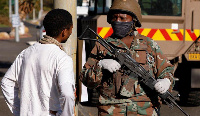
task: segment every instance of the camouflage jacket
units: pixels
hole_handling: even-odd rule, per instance
[[[139,78],[136,77],[136,75],[128,75],[125,73],[123,68],[111,74],[108,70],[101,69],[98,63],[101,59],[114,59],[111,53],[106,50],[103,46],[96,42],[95,46],[91,52],[90,56],[84,66],[80,74],[80,79],[83,83],[85,85],[90,88],[96,88],[100,93],[99,101],[103,104],[128,103],[136,101],[152,101],[152,99],[158,102],[158,97],[150,91],[145,86],[140,83]],[[172,89],[174,82],[173,75],[174,69],[168,60],[163,54],[160,48],[155,41],[148,37],[143,36],[138,33],[134,38],[134,39],[130,48],[129,48],[119,39],[115,39],[110,37],[106,39],[106,41],[115,45],[116,47],[121,48],[121,52],[126,52],[124,51],[129,50],[133,58],[148,71],[152,74],[154,78],[158,79],[158,78],[162,79],[163,78],[169,78],[172,84],[171,85],[170,90]]]

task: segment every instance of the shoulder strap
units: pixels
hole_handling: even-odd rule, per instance
[[[138,51],[143,50],[147,50],[147,37],[142,35],[138,33],[135,37],[134,39],[134,43],[135,49],[134,50]]]

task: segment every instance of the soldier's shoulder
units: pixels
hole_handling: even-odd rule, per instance
[[[106,41],[110,42],[111,41],[115,41],[116,39],[110,36],[110,37],[105,38]]]
[[[153,39],[147,36],[141,35],[139,32],[136,36],[136,39],[142,39],[148,42],[151,42]]]

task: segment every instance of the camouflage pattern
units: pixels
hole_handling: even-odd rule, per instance
[[[98,106],[99,114],[99,116],[145,116],[143,115],[148,116],[159,116],[159,113],[160,109],[158,108],[153,108],[151,103],[149,102],[133,102],[131,103],[126,104],[122,104],[106,105]]]
[[[91,52],[90,56],[87,61],[82,70],[80,75],[80,79],[83,83],[85,85],[90,88],[95,88],[99,91],[100,95],[99,100],[100,103],[105,106],[110,105],[110,107],[116,107],[112,105],[118,105],[122,104],[128,106],[132,104],[136,105],[137,109],[136,113],[142,115],[145,113],[139,111],[138,107],[143,107],[142,104],[153,104],[151,105],[147,105],[144,109],[152,108],[159,108],[160,104],[160,101],[156,94],[148,90],[149,89],[140,82],[140,78],[137,78],[137,75],[128,75],[123,67],[119,70],[111,74],[108,70],[101,69],[98,63],[101,59],[116,59],[102,46],[96,42],[95,46]],[[143,36],[139,34],[135,34],[134,39],[130,48],[129,48],[119,39],[112,38],[110,37],[105,40],[110,43],[111,43],[117,47],[120,48],[120,52],[130,51],[132,57],[142,66],[151,73],[154,78],[158,79],[169,78],[172,84],[171,83],[170,92],[174,84],[173,75],[174,71],[173,67],[168,60],[163,54],[160,48],[155,41],[148,37]],[[153,109],[152,112],[146,114],[152,115]]]

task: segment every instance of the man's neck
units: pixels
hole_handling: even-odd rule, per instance
[[[56,39],[60,44],[62,39],[58,37],[55,37],[57,38],[53,38]]]
[[[131,46],[131,44],[134,38],[134,34],[133,36],[127,36],[121,39],[121,41],[125,43],[129,49]]]

